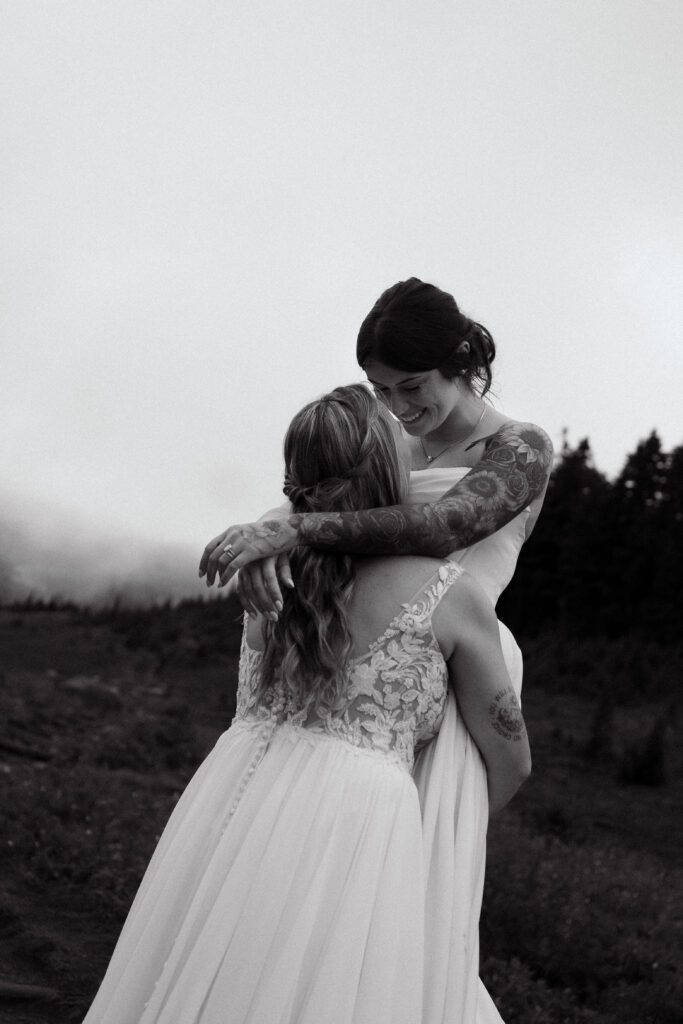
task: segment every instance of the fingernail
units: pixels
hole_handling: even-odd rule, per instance
[[[270,621],[277,622],[278,620],[278,616],[276,612],[270,611],[272,612],[268,612],[268,617]]]
[[[205,575],[205,570],[201,569],[199,569],[198,575],[200,579],[204,577]]]
[[[289,579],[287,579],[283,581],[286,586],[291,589],[294,589],[295,587],[293,580]]]
[[[277,600],[275,603],[275,607],[277,610],[277,612],[282,612],[283,610],[283,604],[281,600]]]

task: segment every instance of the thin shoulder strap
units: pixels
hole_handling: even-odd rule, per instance
[[[401,633],[425,627],[429,630],[432,615],[439,602],[450,587],[464,572],[463,566],[447,558],[408,600],[401,602],[400,610],[390,620],[382,633],[370,642],[363,653],[353,658],[352,661],[359,663],[375,652],[386,642]]]
[[[438,568],[420,587],[411,598],[401,603],[401,610],[392,618],[387,629],[380,639],[384,639],[388,634],[405,627],[406,617],[410,620],[418,619],[422,621],[432,616],[434,610],[448,589],[464,573],[464,568],[456,562],[446,558]]]
[[[439,567],[414,596],[411,600],[403,605],[404,608],[411,608],[419,604],[421,613],[433,614],[434,610],[452,584],[461,576],[464,571],[463,567],[455,561],[447,559]]]

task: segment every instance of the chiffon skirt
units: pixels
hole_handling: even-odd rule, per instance
[[[276,728],[237,721],[223,734],[182,795],[157,846],[85,1024],[501,1024],[501,1018],[478,977],[478,930],[485,866],[488,805],[485,768],[449,694],[440,734],[418,757],[413,776],[396,759],[311,731],[284,724]],[[502,627],[501,638],[510,676],[521,689],[521,657],[512,636]]]
[[[438,736],[418,757],[413,772],[421,803],[425,881],[425,946],[423,1024],[503,1024],[499,1012],[479,978],[479,924],[485,872],[488,805],[486,770],[479,752],[460,718],[453,695],[449,693],[445,715]],[[521,652],[512,634],[503,623],[499,623],[501,646],[510,679],[519,699],[521,694],[523,668]]]
[[[285,724],[266,736],[268,727],[236,722],[224,733],[181,797],[158,844],[128,917],[103,982],[86,1019],[87,1024],[349,1024],[419,1024],[422,1020],[424,892],[421,816],[416,786],[406,767],[380,753],[361,750],[344,741]]]

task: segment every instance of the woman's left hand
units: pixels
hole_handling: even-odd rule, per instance
[[[220,580],[219,586],[223,587],[237,571],[253,561],[285,553],[297,545],[298,537],[296,526],[291,517],[280,517],[254,523],[232,526],[208,542],[200,561],[199,572],[200,578],[206,576],[207,586],[213,585],[217,575]]]
[[[237,575],[237,593],[244,610],[251,615],[264,614],[273,621],[277,619],[279,613],[283,608],[283,599],[281,587],[294,588],[290,563],[287,553],[255,561],[242,568]]]

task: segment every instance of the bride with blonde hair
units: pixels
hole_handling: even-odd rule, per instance
[[[478,999],[476,940],[482,850],[488,814],[507,803],[530,770],[529,748],[520,708],[505,667],[493,605],[477,582],[456,561],[419,556],[379,557],[323,552],[302,545],[290,555],[295,588],[287,591],[277,622],[258,614],[246,619],[240,662],[237,713],[177,803],[150,863],[86,1022],[92,1024],[430,1024],[447,1020],[470,1024]],[[285,490],[296,513],[399,505],[406,498],[411,455],[399,424],[364,385],[350,385],[309,404],[293,419],[285,439]],[[441,889],[448,907],[442,915],[434,905],[435,887],[451,885],[441,863],[453,858],[453,806],[467,825],[457,836],[464,894]],[[468,762],[465,774],[434,782],[448,758],[457,770],[459,758]],[[416,756],[430,750],[422,770],[422,799],[413,773]],[[446,722],[445,746],[437,743]]]
[[[410,487],[398,506],[305,512],[289,507],[266,515],[260,522],[231,527],[208,542],[199,566],[209,585],[220,577],[220,586],[237,579],[241,600],[249,611],[277,618],[291,582],[287,553],[295,546],[307,545],[317,550],[361,555],[449,555],[476,577],[493,608],[514,573],[519,554],[541,510],[553,460],[552,443],[537,424],[513,419],[487,401],[496,349],[491,333],[480,323],[464,314],[451,294],[413,277],[384,291],[361,324],[355,354],[377,396],[401,425],[411,462]],[[427,862],[424,997],[423,1022],[494,1023],[501,1017],[478,981],[478,920],[484,878],[486,818],[478,753],[452,699],[437,737],[419,752],[413,773],[422,806],[424,855]],[[522,686],[522,655],[510,631],[501,623],[497,624],[509,679],[519,699]]]

